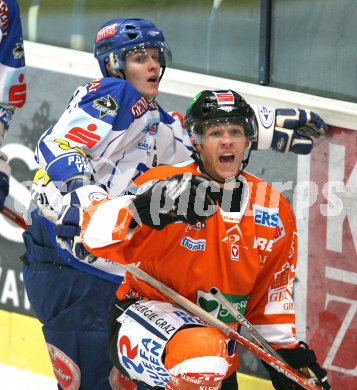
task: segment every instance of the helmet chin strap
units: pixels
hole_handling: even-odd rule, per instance
[[[162,65],[161,68],[161,74],[159,78],[159,83],[160,83],[162,78],[164,74],[166,69],[166,65]]]
[[[247,156],[242,162],[242,168],[239,173],[238,176],[244,171],[247,166],[249,162],[250,157],[252,149],[252,147],[250,144],[249,150]]]

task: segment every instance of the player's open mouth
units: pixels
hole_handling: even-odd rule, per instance
[[[155,82],[156,83],[158,79],[157,77],[152,77],[147,80],[150,82]]]
[[[219,161],[222,163],[230,163],[234,161],[235,156],[232,154],[224,154],[219,157]]]

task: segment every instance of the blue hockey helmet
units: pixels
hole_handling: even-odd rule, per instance
[[[125,63],[125,56],[128,51],[138,49],[142,49],[148,47],[156,47],[159,51],[159,62],[164,72],[166,66],[171,63],[171,51],[165,41],[162,31],[155,26],[151,21],[144,19],[140,19],[128,18],[130,19],[117,18],[109,21],[100,27],[97,33],[94,45],[94,55],[98,62],[103,76],[110,76],[107,69],[106,64],[110,61],[116,70],[123,70]]]

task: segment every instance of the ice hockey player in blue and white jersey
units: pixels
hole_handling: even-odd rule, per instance
[[[171,53],[162,33],[153,23],[144,19],[113,19],[104,24],[99,30],[95,39],[94,52],[104,77],[79,87],[60,119],[42,135],[36,149],[36,159],[39,165],[32,191],[34,200],[39,208],[50,208],[60,216],[64,205],[76,204],[86,208],[92,200],[121,193],[139,175],[153,166],[178,163],[187,160],[191,156],[192,148],[187,132],[183,127],[178,112],[170,115],[163,110],[155,100],[162,76],[171,59]],[[118,373],[113,367],[107,350],[109,306],[122,279],[119,265],[108,260],[97,258],[92,262],[81,253],[72,253],[65,248],[60,248],[56,241],[56,225],[42,217],[36,209],[32,213],[32,223],[23,235],[27,250],[27,262],[24,269],[24,280],[29,299],[42,325],[56,377],[62,389],[75,388],[97,390],[125,388]],[[256,107],[261,137],[256,146],[273,147],[283,152],[310,153],[313,143],[311,136],[325,133],[327,128],[322,119],[315,114],[304,110],[277,110],[266,107]],[[297,129],[307,125],[312,133],[298,134]]]
[[[18,4],[15,0],[0,0],[0,147],[4,139],[15,109],[20,108],[25,104],[26,96],[25,63],[20,12]],[[9,179],[11,171],[6,154],[0,150],[0,212],[4,206],[5,199],[9,192]]]

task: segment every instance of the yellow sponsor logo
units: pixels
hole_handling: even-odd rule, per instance
[[[73,150],[77,152],[83,156],[85,159],[86,157],[86,155],[84,151],[80,148],[76,146],[77,147],[71,147],[68,141],[67,141],[60,139],[55,139],[54,141],[59,144],[59,147],[64,150]]]
[[[43,180],[42,184],[40,185],[45,186],[51,181],[51,180],[47,173],[42,169],[38,169],[34,177],[33,183],[34,182],[35,184],[39,184],[39,181],[42,180]]]

